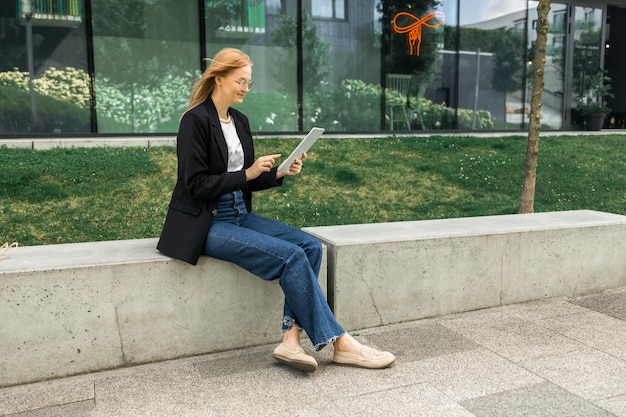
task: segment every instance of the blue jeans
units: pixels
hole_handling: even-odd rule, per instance
[[[241,191],[221,195],[216,214],[211,225],[205,244],[205,255],[231,262],[267,281],[278,279],[285,297],[282,331],[287,331],[294,325],[305,330],[317,352],[346,332],[337,322],[319,286],[318,278],[322,257],[322,246],[316,238],[296,228],[247,212]]]

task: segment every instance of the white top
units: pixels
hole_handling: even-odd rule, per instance
[[[235,172],[243,169],[244,157],[243,149],[232,118],[229,114],[229,123],[224,123],[220,118],[220,124],[226,140],[228,148],[228,172]]]

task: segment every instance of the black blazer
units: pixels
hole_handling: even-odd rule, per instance
[[[253,141],[247,117],[242,113],[232,108],[229,109],[244,151],[244,169],[236,172],[227,172],[228,150],[214,103],[209,98],[202,104],[186,112],[181,120],[177,138],[178,178],[172,195],[163,229],[157,247],[163,254],[195,265],[204,250],[204,246],[219,198],[223,194],[238,190],[243,191],[248,212],[252,211],[251,198],[252,191],[262,190],[283,184],[282,179],[276,180],[276,167],[251,181],[246,182],[245,169],[251,166],[255,159]]]

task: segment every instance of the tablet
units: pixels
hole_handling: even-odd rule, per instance
[[[312,146],[315,142],[322,134],[326,130],[322,128],[313,127],[305,137],[298,145],[288,157],[279,165],[277,171],[280,172],[288,171],[290,167],[294,160],[301,157],[303,152],[307,152]]]

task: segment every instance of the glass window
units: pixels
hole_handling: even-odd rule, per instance
[[[313,17],[317,18],[340,19],[342,20],[345,19],[346,7],[345,0],[313,0],[311,3],[311,12]]]
[[[542,118],[541,122],[543,126],[556,129],[561,127],[563,122],[563,104],[565,69],[565,49],[568,6],[563,4],[553,3],[548,16],[550,24],[547,35],[546,54],[546,59],[544,67],[544,89],[542,93]],[[526,88],[526,109],[530,108],[532,89],[533,66],[532,59],[534,55],[535,45],[537,36],[536,29],[528,32],[529,61],[527,66],[528,72],[528,82]],[[529,17],[533,20],[537,20],[537,13],[536,4],[529,9]]]
[[[122,2],[115,0],[99,0],[92,3],[93,25],[93,37],[98,133],[131,133],[176,132],[180,115],[185,110],[191,87],[199,75],[200,60],[198,9],[197,0],[130,0]]]
[[[526,81],[528,52],[525,42],[525,36],[527,13],[527,0],[510,0],[506,2],[492,3],[479,0],[461,0],[459,14],[459,70],[458,125],[460,129],[493,129],[522,128],[527,121],[526,90]]]
[[[282,2],[285,0],[265,0],[265,9],[268,15],[269,14],[277,15],[282,13]]]
[[[600,83],[602,76],[599,72],[602,66],[602,35],[603,13],[601,8],[578,7],[573,8],[574,27],[573,34],[573,50],[572,83],[570,102],[570,109],[573,114],[572,123],[576,125],[581,125],[585,122],[579,119],[583,116],[578,113],[580,107],[591,102],[597,102],[598,98],[593,90]]]
[[[315,126],[323,127],[330,131],[373,131],[381,129],[381,49],[374,41],[378,21],[374,1],[345,3],[338,1],[332,3],[338,11],[343,9],[344,3],[349,6],[350,20],[322,19],[312,19],[307,13],[303,17],[303,126],[305,130]]]
[[[454,111],[448,107],[455,101],[455,42],[448,42],[450,50],[446,50],[445,39],[450,30],[445,29],[449,18],[455,14],[454,2],[443,2],[436,0],[419,2],[410,2],[394,1],[384,2],[382,18],[384,37],[389,41],[384,45],[385,55],[384,94],[385,104],[384,127],[391,130],[438,129],[454,129]],[[450,9],[446,10],[446,3],[450,3]],[[453,19],[451,25],[455,24]]]
[[[206,20],[207,34],[206,45],[207,55],[210,57],[224,47],[237,47],[249,55],[254,63],[252,77],[255,82],[254,88],[247,94],[243,103],[236,107],[249,117],[252,132],[281,132],[298,130],[298,71],[297,32],[298,28],[295,8],[282,7],[288,2],[266,2],[255,0],[245,0],[238,2],[238,7],[234,8],[225,7],[235,3],[230,0],[207,2]],[[257,15],[264,15],[264,20],[249,21],[248,26],[242,25],[242,14],[249,13],[253,9]],[[265,5],[281,6],[281,14],[265,13]]]
[[[88,74],[84,12],[83,2],[78,0],[67,0],[62,3],[63,8],[59,8],[57,2],[28,2],[4,1],[0,3],[0,98],[0,134],[23,133],[58,133],[91,132],[90,78]]]

